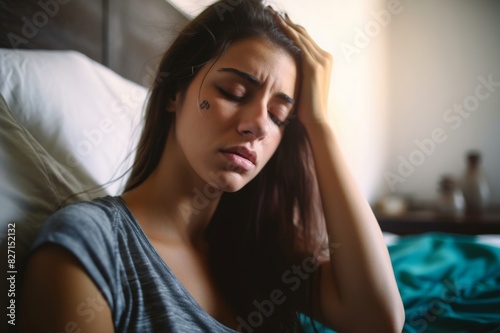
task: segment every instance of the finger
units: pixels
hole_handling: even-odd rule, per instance
[[[310,58],[314,61],[322,62],[322,58],[324,57],[324,51],[320,49],[314,41],[309,35],[306,30],[306,29],[289,21],[287,23],[283,18],[278,17],[277,19],[279,23],[284,29],[289,36],[299,47],[303,51],[304,55]]]
[[[302,26],[293,22],[289,17],[288,14],[285,14],[285,18],[283,20],[286,25],[291,28],[298,32],[298,34],[303,36],[308,39],[315,48],[320,49],[320,47],[316,44],[314,40],[309,34],[307,30]]]
[[[275,15],[279,23],[298,44],[302,44],[314,59],[319,60],[327,54],[318,46],[314,40],[309,34],[305,28],[297,24],[293,23],[290,19],[286,13],[284,19],[276,13]]]

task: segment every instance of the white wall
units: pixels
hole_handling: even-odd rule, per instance
[[[390,92],[389,97],[389,108],[390,112],[388,153],[385,175],[394,174],[401,177],[385,184],[384,192],[393,191],[413,195],[416,200],[429,201],[436,197],[438,180],[444,173],[460,177],[465,167],[465,152],[470,149],[480,149],[483,153],[483,167],[490,179],[494,202],[500,202],[500,2],[493,0],[420,0],[408,1],[398,19],[389,26],[388,72]],[[401,157],[407,160],[412,157],[416,165],[411,173],[404,169],[398,170],[401,164]],[[492,93],[482,86],[479,76],[486,79],[490,76],[497,84]],[[441,129],[443,135],[438,142],[431,144],[432,134],[436,129]],[[418,153],[423,150],[416,145],[415,140],[427,141],[427,152]],[[454,110],[464,104],[462,114]],[[477,88],[479,95],[485,100],[475,97]],[[474,105],[478,100],[480,105]]]

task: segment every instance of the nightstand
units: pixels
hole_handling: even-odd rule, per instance
[[[444,215],[431,210],[411,210],[404,213],[393,216],[375,212],[375,214],[382,230],[387,232],[391,232],[399,235],[416,234],[427,232],[439,232],[474,235],[481,234],[500,234],[500,210],[490,211],[476,215],[468,215],[458,216]]]

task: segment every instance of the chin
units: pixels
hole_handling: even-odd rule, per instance
[[[223,192],[236,192],[242,189],[245,185],[249,183],[251,179],[251,177],[241,174],[233,172],[220,172],[218,173],[210,173],[207,182],[212,186]]]

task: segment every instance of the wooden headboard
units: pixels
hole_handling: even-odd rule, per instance
[[[175,37],[188,21],[188,18],[164,0],[2,0],[0,4],[0,47],[5,48],[62,50],[76,50],[105,65],[128,79],[144,85],[145,77],[150,77],[162,55]]]

